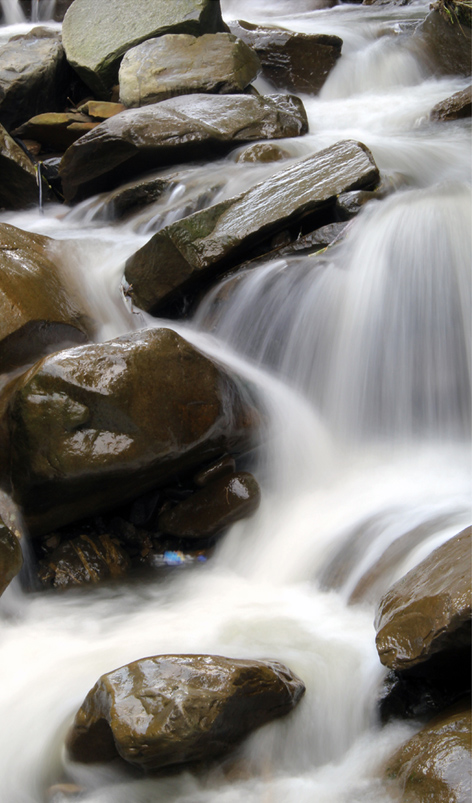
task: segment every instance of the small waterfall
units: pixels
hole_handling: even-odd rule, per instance
[[[27,18],[22,8],[19,0],[0,0],[0,6],[3,11],[4,21],[6,25],[14,25],[27,22]],[[31,22],[36,23],[42,21],[48,21],[53,19],[56,6],[56,0],[31,0]]]
[[[13,25],[27,21],[20,5],[19,0],[1,0],[0,4],[3,12],[4,20],[6,25]]]

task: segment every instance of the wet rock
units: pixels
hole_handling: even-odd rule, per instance
[[[348,221],[357,215],[365,204],[372,200],[378,199],[379,197],[375,192],[362,190],[343,193],[338,197],[336,204],[336,215],[340,221]]]
[[[284,88],[290,91],[317,94],[321,89],[329,73],[341,55],[342,39],[333,35],[296,33],[282,28],[258,26],[245,21],[231,24],[231,30],[255,50],[261,62],[263,76],[278,88]]]
[[[0,517],[0,597],[15,576],[19,573],[23,564],[23,559],[21,546],[18,537],[6,526]]]
[[[7,43],[0,46],[0,123],[9,130],[36,114],[43,112],[61,110],[65,100],[67,87],[70,76],[59,34],[47,28],[35,28],[26,35],[12,37]]]
[[[101,122],[108,119],[125,110],[123,103],[89,100],[79,107],[78,111],[88,116],[94,120]]]
[[[393,670],[406,670],[426,661],[438,653],[446,653],[451,650],[470,649],[471,637],[471,594],[470,557],[472,528],[468,528],[441,546],[390,588],[381,600],[376,619],[377,636],[376,643],[380,659],[383,664]]]
[[[96,583],[108,579],[116,579],[124,576],[130,567],[131,560],[118,541],[107,534],[102,535],[83,535],[64,542],[45,560],[41,561],[39,565],[39,577],[43,585],[61,589],[91,583]]]
[[[26,232],[2,222],[0,228],[0,374],[11,371],[20,366],[28,364],[53,351],[83,342],[87,339],[88,321],[66,290],[57,267],[52,260],[48,251],[51,241],[46,237]]]
[[[260,63],[256,54],[243,41],[228,33],[215,33],[197,37],[183,34],[171,34],[147,41],[128,51],[122,60],[119,72],[120,100],[126,107],[138,107],[154,103],[174,96],[195,93],[241,93],[255,78],[260,69]]]
[[[329,246],[341,237],[347,226],[347,222],[337,222],[323,226],[316,230],[305,235],[302,235],[293,242],[288,245],[281,248],[277,251],[277,256],[284,256],[294,254],[305,254],[314,253]]]
[[[403,745],[388,764],[385,774],[389,782],[400,794],[403,801],[410,803],[464,803],[471,797],[471,722],[470,699],[466,699],[462,704],[441,714]]]
[[[75,112],[51,112],[34,116],[21,126],[13,131],[13,135],[23,140],[31,139],[36,141],[50,150],[64,151],[75,141],[98,125],[98,122],[93,122],[88,116]]]
[[[66,200],[111,188],[135,177],[145,170],[162,167],[195,158],[212,158],[230,150],[235,144],[253,140],[297,136],[307,132],[306,114],[302,102],[293,96],[281,95],[268,97],[244,95],[225,96],[202,94],[194,94],[170,99],[136,110],[127,110],[102,123],[69,148],[62,159],[61,172]]]
[[[182,292],[191,293],[227,268],[250,256],[251,249],[256,243],[260,253],[266,240],[295,221],[311,216],[312,228],[316,228],[315,218],[327,208],[334,205],[337,195],[351,189],[375,187],[379,179],[378,170],[369,151],[363,145],[350,141],[343,141],[312,156],[292,164],[246,192],[196,213],[164,228],[126,262],[125,279],[132,285],[131,296],[137,307],[156,312],[162,310]],[[273,247],[269,239],[266,252]]]
[[[289,153],[279,146],[272,143],[256,143],[246,148],[238,155],[237,160],[239,162],[266,163],[275,161],[279,161],[289,157]]]
[[[198,467],[228,452],[235,453],[251,447],[258,420],[244,388],[227,373],[172,331],[163,328],[137,332],[105,343],[85,346],[57,353],[39,362],[21,379],[10,403],[8,420],[11,443],[11,474],[15,501],[21,505],[27,523],[33,535],[48,532],[62,525],[125,503],[153,488],[171,484],[178,474],[193,474]]]
[[[31,160],[23,150],[12,138],[0,124],[0,208],[11,210],[23,209],[38,204],[39,193],[35,168]]]
[[[190,762],[210,760],[228,751],[256,728],[291,711],[299,701],[305,690],[304,684],[283,665],[275,661],[240,660],[208,655],[162,655],[136,661],[101,677],[86,698],[67,737],[67,745],[72,759],[86,763],[110,760],[119,755],[127,761],[147,771]]]
[[[472,85],[465,89],[447,98],[436,105],[432,110],[430,115],[430,119],[436,121],[447,121],[461,119],[471,117],[472,113]]]
[[[442,7],[443,11],[433,8],[424,21],[418,28],[416,35],[423,49],[423,54],[430,68],[435,75],[462,75],[467,76],[471,75],[472,55],[472,32],[469,20],[457,16],[458,9],[467,4],[443,3],[435,4]]]
[[[215,479],[169,510],[164,511],[159,517],[158,522],[159,529],[166,534],[181,538],[205,538],[216,534],[235,522],[252,514],[260,504],[260,489],[254,477],[245,471],[226,475]]]
[[[87,85],[100,97],[109,99],[110,90],[117,81],[118,71],[121,59],[128,50],[151,38],[171,33],[198,35],[226,30],[221,15],[219,0],[155,0],[151,3],[146,0],[114,0],[112,4],[87,0],[75,0],[65,16],[62,30],[64,46],[68,61]]]
[[[234,473],[236,468],[235,460],[229,455],[225,455],[225,456],[200,470],[193,478],[194,482],[197,487],[203,487],[215,479],[227,474]]]

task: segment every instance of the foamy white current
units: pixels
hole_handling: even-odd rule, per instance
[[[104,340],[143,326],[170,325],[255,385],[268,418],[255,472],[263,488],[263,502],[256,516],[233,527],[211,563],[147,584],[88,589],[78,592],[25,594],[15,583],[0,600],[0,718],[0,794],[5,803],[44,803],[49,786],[63,780],[81,785],[86,803],[376,803],[390,801],[381,783],[383,761],[418,727],[414,723],[379,726],[375,704],[384,673],[375,652],[373,618],[375,603],[390,583],[470,522],[470,206],[470,127],[468,123],[432,124],[428,112],[439,101],[465,86],[464,78],[434,78],[425,67],[413,31],[428,10],[425,4],[388,8],[345,6],[312,12],[310,0],[222,0],[225,17],[276,23],[294,30],[336,34],[344,39],[343,55],[317,98],[303,96],[311,125],[308,136],[282,143],[294,159],[346,138],[357,138],[371,148],[380,170],[402,189],[386,200],[369,204],[352,224],[345,240],[322,256],[271,260],[248,272],[215,315],[214,290],[202,304],[193,321],[184,325],[156,320],[127,306],[120,288],[125,259],[163,225],[203,205],[236,194],[280,167],[236,163],[235,153],[213,165],[185,167],[166,197],[124,224],[110,224],[102,199],[93,199],[70,211],[55,205],[38,212],[2,214],[2,221],[51,236],[66,279],[97,322],[97,339]],[[146,779],[118,768],[71,764],[63,750],[63,736],[79,704],[101,674],[139,657],[168,652],[207,652],[237,657],[276,658],[286,663],[306,682],[307,694],[293,714],[256,732],[228,762],[199,775],[189,771],[164,779]],[[380,572],[369,573],[393,544],[402,546]],[[3,9],[13,16],[16,4],[2,0]],[[0,30],[3,40],[18,27]]]

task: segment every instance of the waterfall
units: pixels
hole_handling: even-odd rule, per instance
[[[24,15],[20,5],[19,0],[1,0],[0,4],[3,11],[4,19],[6,25],[16,25],[14,24],[25,22],[25,15]]]
[[[13,25],[26,22],[27,19],[21,7],[20,0],[0,0],[0,5],[3,11],[5,25]],[[31,21],[34,23],[41,21],[48,21],[53,19],[56,5],[56,0],[31,0]]]

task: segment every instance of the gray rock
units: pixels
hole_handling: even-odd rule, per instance
[[[136,177],[141,172],[194,158],[213,157],[229,151],[235,144],[255,140],[297,136],[307,132],[306,114],[301,100],[293,96],[280,95],[267,97],[244,95],[225,96],[202,94],[195,94],[170,99],[136,110],[127,110],[102,123],[74,144],[66,152],[60,165],[64,192],[67,200],[108,189]]]
[[[171,34],[147,41],[128,51],[122,60],[119,72],[120,100],[126,107],[139,107],[180,95],[203,92],[214,93],[240,93],[254,80],[260,69],[260,62],[256,54],[243,41],[228,33],[215,33],[198,37],[182,34]]]
[[[456,93],[437,104],[432,110],[430,115],[430,119],[436,121],[447,121],[467,118],[472,116],[472,85],[465,89]]]
[[[34,164],[23,150],[6,131],[4,127],[0,125],[0,208],[8,210],[16,210],[38,205],[39,193]]]
[[[68,60],[85,83],[101,97],[108,100],[111,87],[116,83],[121,59],[127,51],[150,38],[170,33],[184,33],[198,36],[204,34],[227,30],[222,20],[219,0],[122,0],[107,2],[92,0],[75,0],[65,15],[63,26],[63,41]]]
[[[196,213],[162,229],[144,246],[127,261],[125,273],[126,279],[132,286],[131,296],[135,304],[140,308],[157,312],[182,292],[188,293],[229,266],[247,257],[255,242],[261,250],[263,241],[303,216],[314,215],[334,204],[338,194],[351,189],[376,187],[380,174],[366,146],[350,141],[343,141],[316,154],[293,164],[242,194]]]
[[[300,700],[305,690],[304,684],[282,664],[276,661],[240,660],[208,655],[161,655],[136,661],[102,676],[87,696],[67,737],[67,745],[72,759],[86,763],[111,760],[119,755],[132,764],[148,771],[194,761],[207,761],[227,752],[256,728],[291,711]]]

